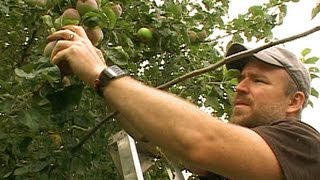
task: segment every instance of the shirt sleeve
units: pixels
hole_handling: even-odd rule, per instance
[[[275,155],[287,180],[299,180],[303,179],[310,180],[315,180],[320,179],[320,134],[314,129],[308,125],[300,121],[289,121],[281,121],[271,125],[272,126],[261,126],[252,129],[256,132],[263,138],[270,147]]]

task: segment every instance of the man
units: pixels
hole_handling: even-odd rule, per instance
[[[250,57],[227,66],[241,70],[241,77],[236,88],[237,95],[235,99],[232,119],[232,123],[224,123],[203,112],[196,106],[174,95],[145,85],[124,74],[121,69],[106,66],[87,37],[84,30],[78,26],[67,26],[64,30],[58,31],[47,38],[51,41],[59,39],[52,53],[52,63],[57,64],[67,62],[74,73],[86,83],[94,87],[102,94],[106,101],[119,111],[123,117],[122,122],[126,127],[130,127],[166,152],[193,169],[200,169],[199,176],[205,175],[209,179],[221,179],[225,177],[229,179],[318,179],[320,175],[320,136],[317,131],[300,121],[300,114],[307,101],[310,91],[310,79],[307,71],[298,59],[286,50],[276,47],[259,52]],[[229,49],[228,55],[246,49],[240,45],[234,45]]]

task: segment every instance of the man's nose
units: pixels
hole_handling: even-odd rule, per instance
[[[249,92],[249,88],[248,81],[247,79],[242,79],[242,81],[241,79],[236,87],[236,92],[239,94],[247,94]]]

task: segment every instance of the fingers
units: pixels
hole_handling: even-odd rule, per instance
[[[81,37],[87,37],[86,33],[83,27],[82,26],[68,25],[66,26],[64,26],[63,29],[67,29],[71,31],[76,33],[77,34]]]
[[[52,56],[51,61],[52,64],[58,64],[62,61],[67,59],[63,57],[67,54],[66,53],[67,49],[63,49],[65,50],[61,50],[56,53],[56,54]]]
[[[60,30],[54,33],[46,38],[50,41],[57,40],[65,39],[63,40],[73,40],[73,38],[80,37],[87,39],[89,39],[88,38],[84,29],[80,26],[71,25],[67,25],[62,28],[62,30]]]
[[[95,47],[95,50],[99,57],[102,63],[103,62],[105,64],[106,64],[105,61],[104,56],[102,52],[102,51]]]
[[[68,29],[64,29],[66,30],[62,30],[58,31],[47,37],[48,41],[63,40],[74,40],[79,39],[79,35],[72,31]]]
[[[74,43],[70,41],[65,40],[61,40],[57,42],[51,54],[51,62],[54,64],[58,64],[60,62],[61,58],[56,58],[57,54],[64,51],[64,50],[68,50],[68,48],[72,46]]]

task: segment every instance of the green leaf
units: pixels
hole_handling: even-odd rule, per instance
[[[13,104],[15,103],[12,97],[12,99],[10,98],[6,98],[8,99],[1,100],[0,107],[1,112],[4,113],[11,113]],[[5,94],[5,96],[10,96],[9,94]]]
[[[228,71],[227,75],[229,79],[230,77],[231,79],[234,78],[238,78],[240,75],[240,71],[236,69],[232,69],[228,70]]]
[[[205,19],[205,16],[201,13],[197,13],[192,17],[199,20],[201,20]]]
[[[62,24],[63,26],[70,25],[78,25],[80,21],[79,20],[69,19],[63,19],[62,17]]]
[[[31,109],[27,111],[20,112],[18,116],[19,118],[20,123],[29,128],[31,131],[36,132],[38,131],[39,127],[39,121],[41,121],[43,119],[41,114],[35,109]]]
[[[234,42],[243,43],[243,39],[241,35],[239,34],[234,34],[232,37],[232,42]]]
[[[82,18],[83,24],[89,27],[91,27],[98,26],[102,28],[106,27],[109,23],[109,20],[105,13],[99,12],[95,12],[91,11],[93,12],[89,12],[82,16]]]
[[[285,17],[287,14],[287,6],[284,4],[282,4],[279,8],[280,12],[278,22],[279,20],[279,24],[283,24],[283,21]]]
[[[12,88],[13,83],[11,82],[4,81],[0,79],[0,87],[8,91],[9,90]]]
[[[304,56],[308,55],[311,51],[311,49],[309,48],[305,48],[301,53],[302,56]]]
[[[0,140],[3,140],[7,138],[9,136],[7,134],[0,132]]]
[[[18,146],[21,152],[26,152],[26,151],[28,147],[31,143],[33,139],[32,137],[24,137],[24,140],[23,138],[22,142],[19,143],[19,146]]]
[[[172,14],[172,15],[176,17],[180,17],[182,13],[183,10],[182,9],[181,5],[177,3],[175,3],[171,2],[173,3],[168,3],[167,8],[167,12]]]
[[[100,17],[94,16],[90,17],[89,17],[84,20],[83,19],[83,24],[88,27],[91,27],[100,26]]]
[[[238,78],[232,78],[229,82],[230,84],[235,86],[239,83]]]
[[[257,5],[255,6],[250,7],[248,11],[253,14],[261,14],[262,8],[261,6]]]
[[[314,64],[320,59],[317,57],[312,57],[307,59],[303,62],[306,64]]]
[[[60,81],[60,75],[61,73],[58,67],[59,66],[51,66],[53,67],[48,67],[40,69],[36,72],[38,75],[38,77],[51,83],[53,82],[57,82]]]
[[[309,70],[309,72],[314,73],[320,73],[320,69],[316,67],[310,67]]]
[[[53,21],[52,22],[52,17],[49,15],[45,15],[41,17],[41,19],[44,23],[45,24],[47,25],[49,29],[54,28]]]
[[[79,104],[81,97],[82,97],[83,85],[72,85],[63,89],[47,95],[47,99],[51,102],[53,110],[54,111],[62,111],[75,106]]]
[[[310,100],[308,100],[308,105],[312,106],[310,107],[313,108],[314,106],[314,105],[312,101]]]
[[[49,164],[50,163],[46,162],[40,161],[42,162],[39,162],[31,164],[18,168],[14,171],[14,175],[19,176],[30,173],[35,173],[40,171],[44,169],[45,167],[49,165]]]
[[[14,171],[11,171],[7,173],[3,176],[3,178],[7,178],[12,175]]]
[[[9,6],[5,6],[7,5],[5,4],[0,3],[0,13],[1,11],[0,15],[1,13],[5,14],[8,14],[10,9],[9,10]]]
[[[227,95],[229,104],[232,104],[235,98],[236,93],[235,92],[233,89],[226,88],[225,90]]]
[[[113,29],[116,23],[117,19],[117,17],[113,10],[112,11],[111,7],[108,6],[103,9],[103,10],[106,14],[109,20],[109,24],[108,27],[109,29]]]
[[[317,98],[319,98],[319,93],[315,88],[311,88],[311,95]]]
[[[310,73],[311,79],[314,79],[319,78],[319,75],[318,75],[314,73]]]
[[[17,68],[14,70],[14,71],[17,76],[22,78],[31,79],[35,78],[35,74],[33,73],[27,73],[21,69]]]
[[[116,46],[118,47],[113,47],[106,50],[108,57],[108,59],[112,61],[114,63],[120,66],[126,65],[128,64],[129,56],[124,50],[121,46]]]
[[[217,96],[213,96],[211,95],[206,97],[205,106],[211,107],[215,109],[218,109],[220,105],[220,104],[219,100]]]
[[[59,17],[55,19],[54,24],[54,28],[58,30],[60,30],[62,27],[62,19],[63,18]]]
[[[223,65],[222,71],[223,69],[222,74],[223,72],[223,77],[227,77],[228,75],[228,70],[225,65],[224,67]]]
[[[311,19],[313,19],[320,11],[320,3],[318,2],[316,6],[316,7],[313,8],[311,14]]]

